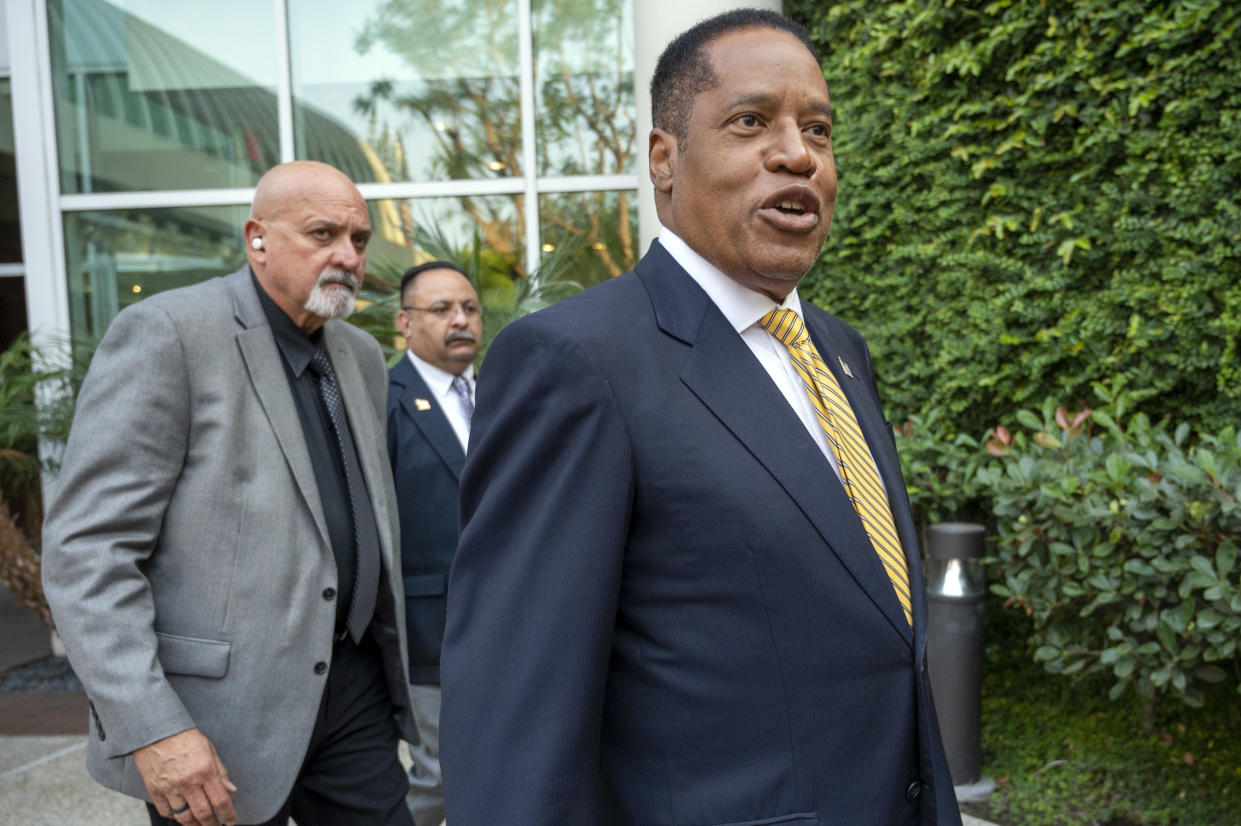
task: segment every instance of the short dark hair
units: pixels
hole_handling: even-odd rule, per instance
[[[399,295],[403,301],[408,286],[420,273],[435,269],[447,269],[455,271],[470,280],[468,275],[460,266],[445,260],[433,260],[417,265],[406,270],[401,278]]]
[[[724,35],[737,31],[760,28],[772,29],[789,33],[803,44],[819,64],[820,60],[818,51],[802,26],[788,17],[770,10],[742,8],[726,12],[698,23],[675,38],[665,49],[659,59],[650,84],[653,126],[676,136],[679,148],[684,149],[687,127],[694,100],[700,92],[715,85],[718,80],[703,49],[710,42]]]

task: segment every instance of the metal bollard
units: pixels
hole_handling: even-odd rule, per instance
[[[937,714],[953,782],[958,788],[958,798],[962,799],[962,787],[982,782],[980,744],[982,666],[983,599],[985,592],[982,558],[984,550],[985,530],[982,525],[970,523],[939,523],[930,525],[926,569],[928,608],[928,661]]]

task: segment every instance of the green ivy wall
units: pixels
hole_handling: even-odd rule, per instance
[[[787,0],[785,10],[806,24],[821,49],[836,116],[834,135],[840,191],[832,238],[803,286],[804,295],[862,329],[870,342],[891,419],[935,409],[959,431],[976,435],[1047,398],[1093,400],[1089,383],[1121,373],[1147,412],[1218,430],[1241,414],[1241,196],[1241,3],[1204,0],[1161,3],[1118,0],[1000,0],[988,3]]]

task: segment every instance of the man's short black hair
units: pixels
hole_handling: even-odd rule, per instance
[[[653,126],[676,136],[679,148],[684,149],[687,127],[694,100],[700,92],[713,86],[718,82],[703,48],[718,37],[737,31],[760,28],[773,29],[789,33],[803,44],[818,63],[820,59],[816,48],[802,26],[788,17],[770,10],[742,8],[724,13],[700,22],[674,39],[661,54],[650,84]]]
[[[455,271],[470,280],[468,274],[459,266],[451,262],[443,260],[433,260],[417,265],[406,270],[401,279],[399,295],[403,301],[407,286],[421,273],[433,269],[447,269]]]

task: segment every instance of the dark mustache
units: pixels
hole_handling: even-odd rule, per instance
[[[459,330],[451,332],[446,338],[444,342],[449,343],[458,340],[464,340],[472,343],[477,342],[477,336],[466,330]]]

